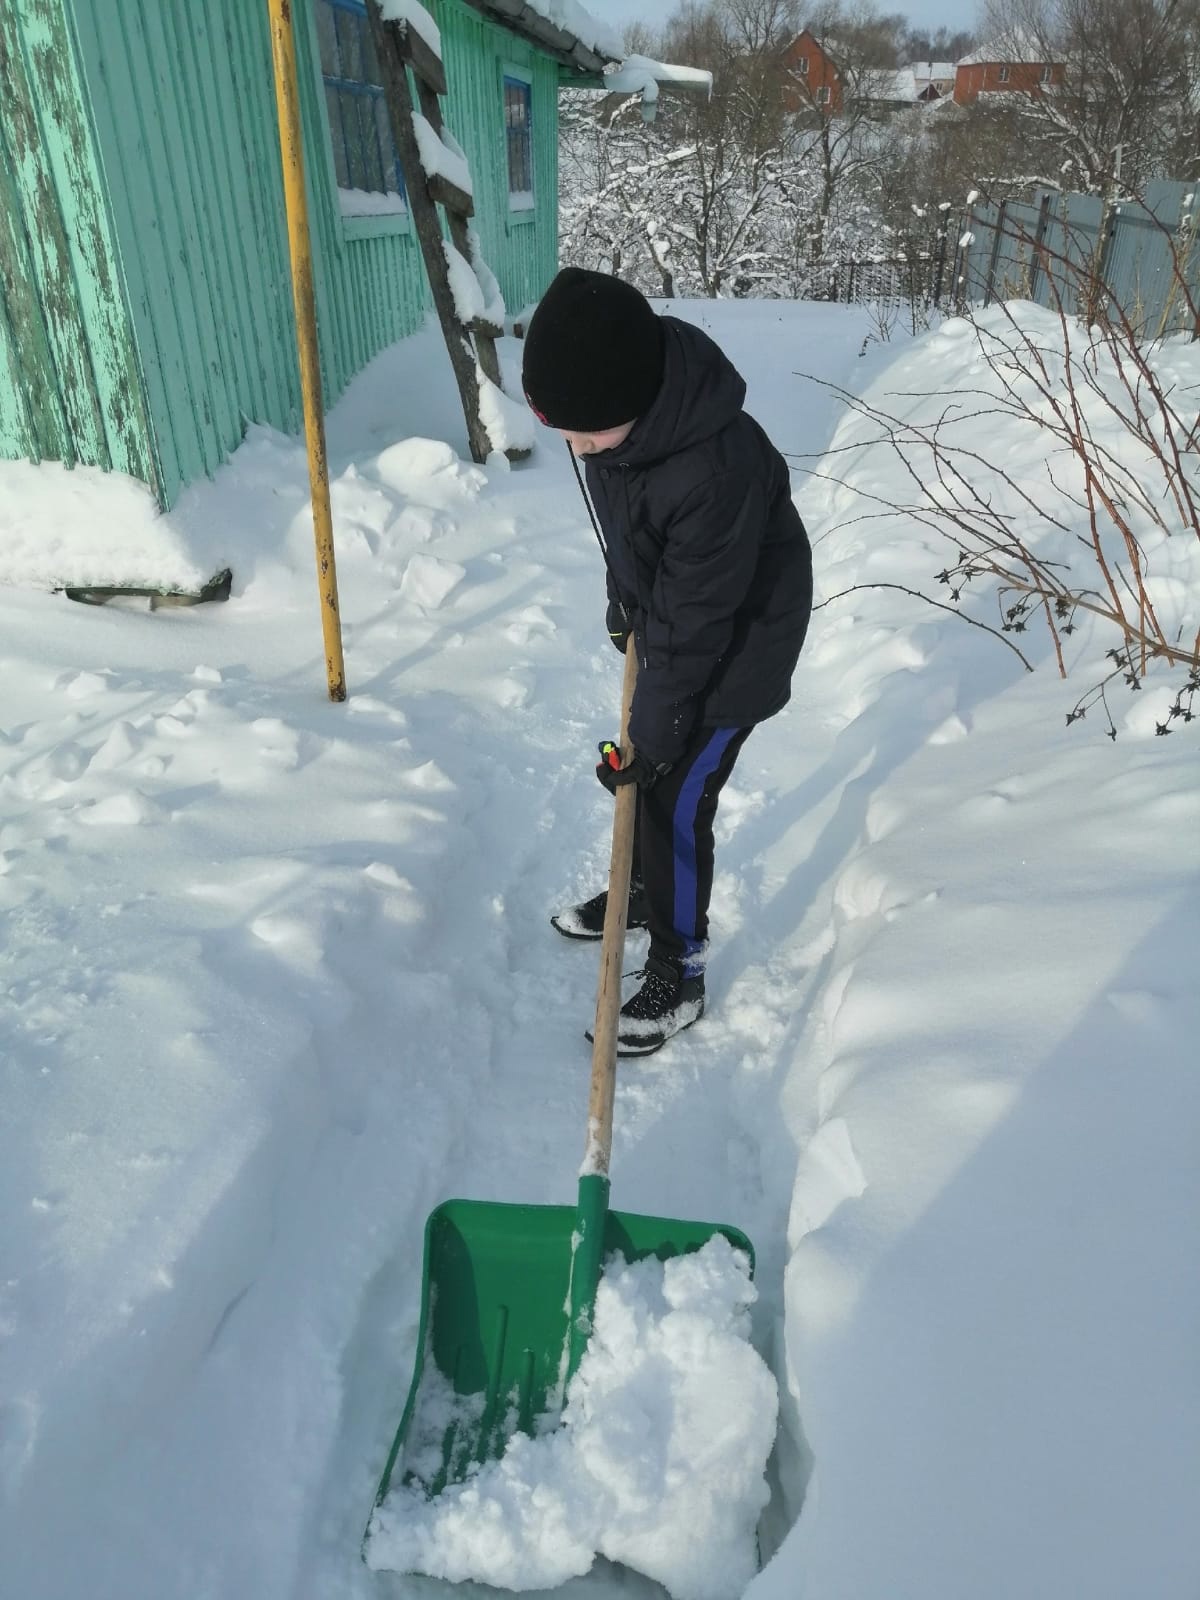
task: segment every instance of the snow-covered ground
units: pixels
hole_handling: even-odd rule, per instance
[[[546,434],[521,468],[471,467],[439,343],[427,332],[374,362],[329,419],[349,701],[327,703],[301,444],[254,429],[231,465],[160,520],[140,487],[89,472],[1,465],[0,993],[0,1593],[15,1600],[350,1600],[445,1595],[441,1582],[368,1573],[357,1547],[413,1364],[423,1218],[445,1196],[571,1203],[583,1148],[596,951],[556,937],[548,912],[603,882],[609,802],[591,774],[596,740],[615,731],[620,661],[605,640],[601,564],[562,449]],[[1064,718],[1110,639],[1075,634],[1078,682],[1024,669],[999,643],[890,589],[852,594],[817,613],[788,709],[751,738],[721,805],[709,1016],[658,1056],[621,1068],[612,1194],[620,1208],[735,1222],[758,1248],[754,1339],[780,1378],[781,1420],[752,1600],[1195,1599],[1200,1570],[1189,1528],[1200,1471],[1200,1295],[1193,1235],[1200,1211],[1199,746],[1190,730],[1155,739],[1150,693],[1114,701],[1121,737]],[[875,395],[980,383],[960,326],[858,355],[870,318],[845,308],[760,302],[674,308],[710,327],[750,379],[750,407],[788,452],[821,451],[843,422],[813,374]],[[796,473],[823,595],[875,580],[927,587],[947,552],[903,519],[854,522],[845,489]],[[233,600],[187,610],[79,606],[43,590],[55,581],[195,583],[230,563]],[[602,1563],[556,1592],[576,1599],[661,1593],[647,1580]],[[896,487],[896,462],[880,449],[854,467],[872,493]],[[1200,589],[1196,552],[1183,546],[1182,609]],[[1030,453],[980,422],[980,448]],[[1200,375],[1185,349],[1175,357],[1181,384]]]

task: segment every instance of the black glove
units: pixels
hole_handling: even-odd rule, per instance
[[[624,654],[631,634],[631,630],[626,613],[618,601],[609,601],[606,614],[606,623],[610,639],[614,646],[620,653]]]
[[[670,763],[654,764],[637,751],[628,766],[621,768],[619,748],[610,741],[601,741],[598,747],[602,758],[596,767],[597,778],[609,792],[615,794],[618,788],[634,782],[642,790],[650,789],[660,778],[672,769]]]

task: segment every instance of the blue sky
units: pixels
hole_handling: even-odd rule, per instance
[[[679,0],[584,0],[585,7],[595,17],[621,32],[628,21],[642,20],[652,28],[658,28],[677,7]],[[901,11],[915,24],[931,28],[939,26],[958,27],[964,25],[958,20],[964,8],[955,5],[952,0],[907,0],[907,4],[893,4],[881,3],[879,9],[886,12]]]

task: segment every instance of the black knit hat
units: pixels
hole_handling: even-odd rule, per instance
[[[545,292],[531,320],[524,343],[523,385],[527,400],[541,420],[557,428],[573,431],[603,431],[633,421],[646,411],[661,387],[663,372],[663,329],[650,304],[636,288],[608,275],[570,266],[561,270]]]

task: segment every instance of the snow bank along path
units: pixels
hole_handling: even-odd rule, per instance
[[[437,437],[463,444],[435,340],[425,334],[375,362],[331,417],[329,431],[350,701],[325,704],[302,450],[255,429],[231,466],[160,520],[137,489],[94,474],[0,465],[0,523],[10,581],[192,580],[230,562],[236,597],[227,607],[172,613],[85,609],[28,588],[1,589],[0,950],[0,1534],[5,1588],[25,1600],[220,1600],[432,1595],[435,1582],[367,1574],[356,1546],[412,1367],[424,1215],[447,1192],[551,1204],[571,1199],[581,1147],[596,953],[555,938],[547,910],[602,881],[608,811],[589,754],[615,724],[618,660],[604,639],[599,561],[563,455],[545,439],[525,469],[467,467]],[[759,1249],[753,1336],[781,1379],[782,1421],[754,1597],[1191,1596],[1185,1496],[1200,1470],[1192,1329],[1199,1297],[1185,1223],[1195,1215],[1197,758],[1185,735],[1155,740],[1139,703],[1122,704],[1118,744],[1063,726],[1067,690],[956,623],[886,592],[853,596],[818,614],[789,709],[751,739],[722,803],[710,1017],[684,1040],[620,1077],[613,1200],[623,1208],[736,1221]],[[980,381],[955,326],[858,361],[866,319],[842,308],[749,303],[672,308],[707,321],[751,378],[751,406],[786,449],[821,449],[838,420],[795,371],[904,391]],[[880,520],[846,526],[836,492],[797,476],[825,593],[877,576],[919,584],[939,568],[924,532]],[[558,1592],[649,1592],[653,1585],[600,1564]],[[876,455],[863,468],[879,490],[895,467]]]

